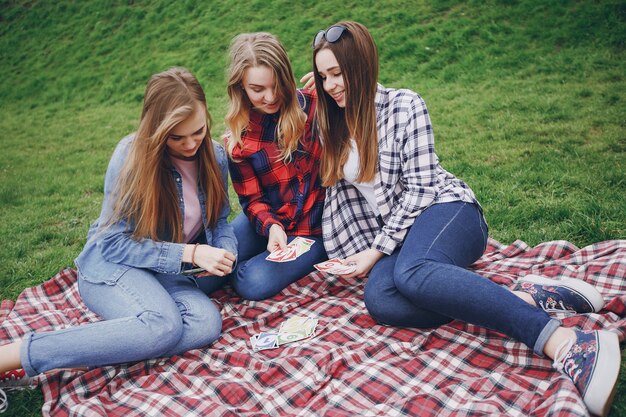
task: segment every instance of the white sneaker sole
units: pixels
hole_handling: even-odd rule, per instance
[[[580,294],[593,308],[593,312],[599,312],[604,306],[604,301],[602,296],[594,286],[581,280],[573,279],[554,279],[543,277],[536,275],[529,275],[519,278],[518,282],[526,282],[534,284],[565,287],[573,290]]]
[[[591,413],[599,416],[604,417],[608,414],[616,388],[616,384],[620,368],[621,357],[618,337],[616,333],[600,330],[597,333],[598,337],[597,344],[598,348],[596,362],[595,366],[583,397],[584,402]]]

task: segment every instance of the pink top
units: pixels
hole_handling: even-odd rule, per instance
[[[198,163],[197,159],[187,160],[174,157],[170,155],[173,164],[182,177],[182,181],[184,216],[183,222],[184,236],[184,242],[188,243],[194,240],[203,228],[202,216],[200,203],[197,192],[198,186]]]

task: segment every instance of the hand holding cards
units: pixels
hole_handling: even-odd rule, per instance
[[[278,348],[283,345],[311,337],[314,333],[319,320],[306,317],[293,317],[282,323],[278,332],[274,331],[264,332],[250,336],[250,341],[255,352],[261,350]]]
[[[266,260],[277,262],[286,262],[295,260],[296,258],[309,251],[311,247],[315,242],[314,240],[301,237],[297,237],[288,244],[286,248],[276,250],[271,253],[266,258]]]
[[[339,275],[344,275],[352,273],[356,270],[356,263],[346,263],[342,260],[336,258],[327,261],[316,264],[314,266],[318,271],[325,272],[330,274]]]

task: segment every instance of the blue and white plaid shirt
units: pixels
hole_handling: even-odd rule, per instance
[[[419,95],[407,89],[389,89],[378,84],[376,98],[377,127],[379,145],[377,170],[374,182],[376,201],[380,211],[380,218],[373,213],[366,200],[354,186],[343,179],[327,189],[322,224],[325,247],[329,258],[344,258],[369,248],[375,249],[388,255],[403,243],[406,234],[416,218],[428,207],[437,203],[459,201],[477,203],[474,193],[465,183],[442,168],[435,153],[433,129],[425,103]]]

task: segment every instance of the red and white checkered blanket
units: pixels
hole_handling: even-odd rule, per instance
[[[432,330],[399,329],[377,325],[368,315],[363,302],[363,282],[314,273],[294,284],[272,299],[260,302],[242,301],[228,288],[215,294],[223,317],[223,336],[209,348],[190,351],[182,356],[98,369],[87,372],[66,370],[46,373],[38,379],[45,398],[43,415],[66,416],[262,416],[400,416],[493,416],[587,416],[586,409],[572,382],[551,368],[550,360],[534,355],[529,348],[497,332],[456,321]],[[608,241],[580,249],[565,241],[546,242],[532,249],[519,240],[508,247],[492,240],[485,254],[473,267],[479,274],[509,287],[518,277],[531,273],[557,278],[565,277],[583,279],[599,288],[608,303],[602,313],[564,318],[566,325],[589,329],[606,328],[617,332],[621,342],[626,339],[626,241]],[[15,302],[3,300],[0,310],[0,344],[16,339],[28,331],[45,331],[92,322],[99,319],[81,303],[74,270],[68,269],[37,287],[25,290]],[[278,328],[285,319],[295,316],[313,316],[319,320],[315,336],[277,349],[253,352],[249,340],[253,334]]]

